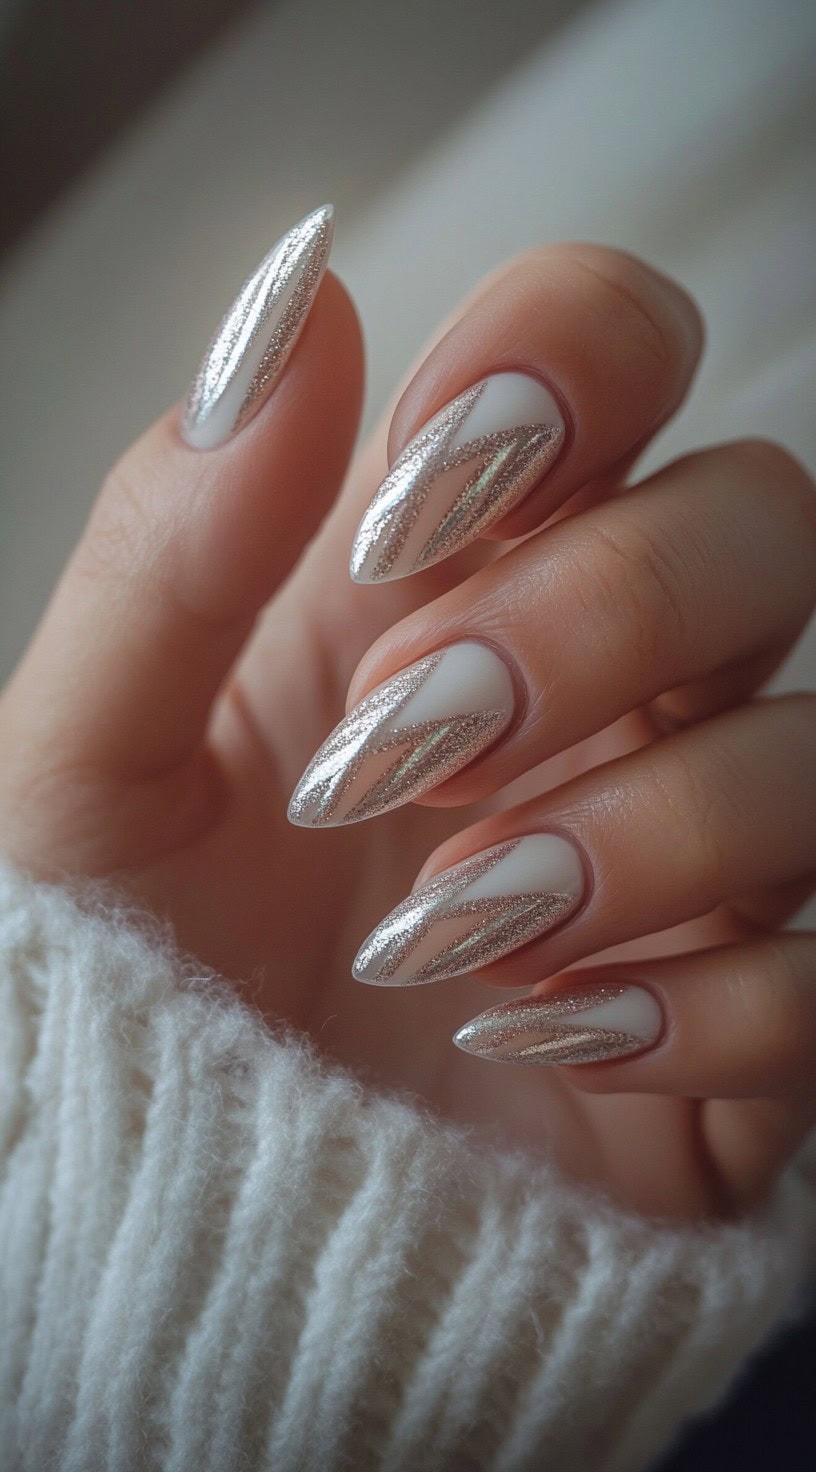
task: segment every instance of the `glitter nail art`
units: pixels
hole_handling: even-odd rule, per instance
[[[572,992],[512,1000],[488,1010],[459,1029],[452,1040],[462,1050],[490,1060],[524,1064],[575,1064],[597,1062],[638,1053],[656,1042],[662,1030],[662,1012],[656,999],[648,989],[624,983],[607,983],[583,987]]]
[[[182,421],[183,435],[194,448],[213,448],[237,433],[259,409],[282,372],[300,334],[326,268],[333,232],[333,207],[328,204],[306,216],[277,243],[250,276],[222,320],[204,356],[185,405]]]
[[[395,908],[372,933],[356,956],[352,972],[359,980],[378,985],[414,985],[443,980],[486,965],[548,932],[574,912],[580,903],[584,885],[582,866],[573,846],[556,834],[538,834],[519,837],[484,851],[435,876]],[[507,880],[509,861],[513,861],[512,876]]]
[[[490,747],[512,718],[512,683],[503,662],[483,645],[453,645],[423,658],[374,690],[342,721],[313,758],[292,796],[288,816],[293,823],[313,827],[343,824],[366,819],[406,803],[444,781]],[[483,669],[492,697],[480,704],[478,678],[473,693],[473,709],[412,720],[410,706],[444,665],[453,679],[465,658],[478,674]],[[443,700],[447,681],[436,691]]]
[[[359,525],[351,554],[351,575],[356,581],[371,582],[408,575],[452,555],[508,512],[532,489],[558,455],[564,436],[563,421],[553,398],[540,383],[520,374],[499,374],[476,383],[447,405],[411,440],[381,485]],[[485,399],[502,387],[503,417],[508,415],[506,383],[521,383],[525,406],[535,400],[547,422],[519,423],[462,439],[462,431],[481,403],[481,419],[486,415]]]

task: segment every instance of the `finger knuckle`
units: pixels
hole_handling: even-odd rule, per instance
[[[654,360],[662,372],[674,374],[678,350],[678,311],[668,307],[667,284],[658,287],[658,276],[645,262],[625,252],[609,248],[581,245],[573,250],[572,259],[580,269],[592,275],[604,292],[608,307],[645,356]],[[678,308],[682,302],[683,313],[696,328],[695,336],[701,336],[700,316],[694,303],[680,287],[672,283]]]
[[[789,691],[777,698],[777,703],[780,707],[789,709],[794,720],[803,720],[808,723],[816,722],[816,691],[807,689]]]
[[[744,963],[734,965],[729,978],[731,1025],[743,1032],[748,1046],[761,1046],[763,1067],[769,1076],[792,1077],[792,1067],[801,1057],[812,1033],[813,1017],[802,983],[801,965],[788,937],[781,936],[764,941],[761,951],[747,953]]]
[[[609,335],[629,351],[644,358],[655,370],[660,393],[678,378],[678,361],[697,356],[703,335],[702,317],[695,302],[677,283],[671,281],[638,257],[623,250],[582,241],[569,241],[539,247],[514,259],[507,274],[513,284],[522,285],[528,293],[531,281],[542,285],[546,297],[567,293],[576,305],[586,306],[596,327],[600,316]]]
[[[703,761],[696,749],[682,743],[662,752],[659,764],[654,773],[650,795],[659,829],[681,836],[675,851],[681,887],[690,900],[711,903],[712,894],[725,893],[733,863],[734,836],[743,828],[741,809],[744,793],[744,775],[729,747],[712,736],[709,740]]]
[[[755,436],[736,440],[722,447],[724,452],[735,464],[743,474],[747,472],[764,480],[769,478],[781,484],[806,484],[812,492],[812,482],[800,462],[786,447],[769,438]]]
[[[116,464],[106,476],[79,551],[80,570],[95,574],[100,571],[125,576],[138,572],[148,559],[156,538],[156,523],[151,511],[149,491],[144,476],[135,474],[127,456]]]
[[[79,569],[93,576],[100,572],[136,581],[149,570],[158,577],[177,538],[179,522],[178,507],[167,493],[166,477],[154,456],[137,444],[126,451],[105,477],[85,534],[78,550]]]
[[[615,638],[625,640],[627,648],[651,666],[670,644],[675,647],[683,642],[688,624],[687,589],[689,579],[685,565],[693,544],[677,546],[665,527],[660,528],[627,513],[621,507],[614,522],[597,529],[592,571],[593,591],[599,594],[608,615],[604,625]]]
[[[816,726],[816,690],[800,689],[777,694],[760,694],[751,703],[752,710],[760,714],[772,729],[780,745],[784,742],[786,749],[798,758],[803,752],[810,759],[807,764],[808,769],[816,759],[816,741],[812,735]]]
[[[738,492],[752,486],[761,496],[772,502],[777,516],[788,516],[793,535],[811,549],[816,558],[816,485],[807,470],[787,448],[768,438],[751,438],[733,442],[721,448]]]

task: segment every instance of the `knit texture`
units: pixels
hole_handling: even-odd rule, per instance
[[[769,1208],[745,1224],[680,1230],[630,1217],[531,1158],[478,1145],[478,1136],[434,1123],[418,1106],[365,1091],[350,1075],[324,1066],[302,1038],[270,1030],[219,981],[201,975],[126,914],[100,909],[0,870],[0,1180],[0,1442],[4,1472],[248,1472],[327,1472],[346,1467],[358,1472],[528,1472],[612,1472],[643,1467],[687,1414],[709,1405],[791,1302],[814,1247],[814,1191],[803,1168],[790,1170]]]

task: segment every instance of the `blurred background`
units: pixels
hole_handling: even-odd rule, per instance
[[[746,433],[778,437],[816,469],[816,4],[809,0],[270,0],[0,0],[3,215],[0,224],[0,446],[0,679],[16,660],[108,464],[157,413],[181,395],[221,311],[242,279],[280,233],[309,209],[331,198],[339,209],[333,265],[349,284],[361,311],[369,351],[368,423],[435,325],[479,277],[507,255],[549,238],[605,240],[645,255],[694,291],[708,319],[710,347],[684,413],[647,454],[644,471],[683,449]],[[816,1432],[810,1387],[816,1335],[805,1325],[753,1370],[726,1414],[689,1437],[660,1471],[810,1466]],[[783,687],[816,686],[816,635],[810,631],[776,683]]]

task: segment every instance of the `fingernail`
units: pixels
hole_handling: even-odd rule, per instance
[[[288,816],[292,823],[309,827],[332,826],[358,821],[390,810],[420,796],[460,770],[495,742],[513,718],[514,686],[506,663],[486,645],[470,641],[452,645],[426,656],[382,684],[361,701],[335,729],[312,760],[292,796]]]
[[[654,995],[645,988],[627,984],[607,983],[541,998],[531,997],[508,1001],[483,1013],[459,1029],[452,1040],[461,1050],[492,1060],[528,1064],[573,1064],[599,1062],[640,1052],[657,1042],[663,1027],[662,1011]]]
[[[351,556],[351,577],[364,584],[402,577],[445,559],[476,538],[524,498],[554,462],[564,441],[564,421],[553,395],[538,380],[527,374],[504,372],[480,380],[437,413],[407,445],[375,495],[357,530]]]
[[[182,432],[188,444],[197,449],[211,449],[229,440],[255,415],[275,385],[299,336],[326,269],[333,234],[334,208],[327,204],[306,216],[279,240],[248,279],[223,318],[205,354],[190,391],[182,416]]]
[[[358,980],[379,985],[414,985],[446,979],[484,966],[554,928],[579,907],[584,891],[584,872],[576,847],[560,835],[543,833],[519,837],[479,853],[435,876],[394,909],[368,937],[353,963],[353,974]]]

